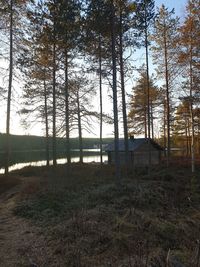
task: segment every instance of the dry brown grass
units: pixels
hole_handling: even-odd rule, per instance
[[[14,187],[19,184],[20,184],[21,181],[20,178],[12,175],[6,175],[8,176],[2,175],[0,175],[0,194],[4,193],[13,187]]]
[[[198,267],[198,245],[197,240],[200,235],[200,226],[199,184],[196,180],[197,176],[191,176],[190,168],[178,169],[174,167],[168,170],[164,168],[154,168],[150,178],[145,171],[139,171],[134,175],[123,179],[122,187],[118,189],[115,185],[114,168],[109,166],[100,167],[95,165],[79,164],[73,164],[70,168],[66,166],[59,166],[56,170],[44,168],[28,168],[20,171],[21,176],[28,175],[22,179],[26,182],[19,193],[20,197],[16,201],[13,209],[15,216],[9,219],[23,220],[23,238],[25,242],[20,244],[18,249],[23,263],[20,267],[29,265],[31,261],[38,266],[47,267],[91,267],[95,266],[138,267],[166,267],[167,260],[169,266]],[[18,230],[13,228],[13,234]]]

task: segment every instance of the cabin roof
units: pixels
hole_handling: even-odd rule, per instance
[[[138,149],[142,144],[147,143],[148,143],[149,138],[135,138],[133,139],[129,139],[128,142],[129,147],[129,151],[134,151]],[[119,139],[119,151],[125,151],[125,144],[124,139]],[[154,140],[150,139],[151,145],[158,150],[163,150],[163,148],[157,143]],[[114,142],[109,144],[108,144],[105,150],[105,151],[110,152],[108,151],[112,151],[116,150],[114,148],[115,145]]]

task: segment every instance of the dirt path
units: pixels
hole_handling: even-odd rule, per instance
[[[22,183],[12,188],[4,193],[0,195],[0,267],[34,267],[45,266],[42,261],[43,257],[45,260],[45,251],[43,251],[46,246],[44,238],[36,227],[31,225],[27,220],[16,217],[13,213],[13,209],[15,206],[20,193],[27,184],[31,182],[32,179],[28,178],[27,181],[21,177]]]

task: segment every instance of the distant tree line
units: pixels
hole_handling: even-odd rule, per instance
[[[72,162],[70,140],[73,132],[77,131],[79,138],[79,146],[81,152],[83,147],[82,142],[83,131],[91,132],[94,120],[99,120],[100,153],[102,162],[102,150],[103,122],[112,122],[114,127],[116,179],[120,184],[119,139],[119,121],[122,113],[126,160],[127,164],[129,160],[128,133],[141,134],[149,138],[155,138],[155,126],[160,120],[160,137],[166,150],[168,166],[170,161],[171,141],[175,136],[183,142],[191,159],[193,172],[195,168],[195,154],[199,153],[199,149],[195,149],[199,139],[199,95],[200,13],[200,4],[198,0],[188,0],[185,17],[183,22],[176,16],[174,9],[170,10],[163,5],[155,10],[153,0],[20,0],[0,0],[1,6],[0,32],[2,39],[0,51],[0,57],[9,63],[7,90],[2,86],[0,95],[6,96],[7,102],[5,172],[8,173],[10,153],[10,123],[12,102],[14,96],[13,83],[16,78],[21,76],[24,89],[20,112],[24,117],[24,124],[35,122],[35,118],[43,124],[45,132],[47,165],[49,164],[50,136],[52,139],[53,163],[56,167],[57,153],[57,136],[65,137],[65,146],[68,163]],[[143,66],[137,66],[139,74],[136,78],[136,83],[133,87],[133,94],[128,102],[127,97],[127,79],[133,76],[134,63],[134,50],[145,54],[145,60]],[[113,118],[104,113],[103,106],[103,96],[104,83],[111,87],[113,107]],[[91,100],[97,94],[99,98],[99,113],[92,105]],[[150,56],[153,58],[154,74],[152,77]],[[1,74],[4,75],[5,71],[1,69]],[[130,109],[126,110],[129,102]]]
[[[11,144],[11,152],[22,152],[24,151],[28,153],[28,152],[32,150],[45,151],[46,149],[46,137],[30,135],[15,135],[11,134],[10,138]],[[84,137],[82,141],[83,143],[83,149],[94,149],[99,147],[100,146],[100,142],[99,138],[86,138]],[[58,153],[61,151],[66,152],[65,147],[65,143],[66,141],[64,136],[64,138],[60,137],[57,137],[57,145]],[[73,137],[70,139],[71,149],[74,150],[78,150],[79,148],[79,138],[77,137]],[[3,154],[5,150],[5,146],[6,134],[0,134],[0,153]],[[113,141],[113,138],[103,138],[102,143],[104,146],[108,143]],[[52,137],[50,137],[50,143],[52,146]]]

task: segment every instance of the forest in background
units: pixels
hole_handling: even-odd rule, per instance
[[[25,163],[43,161],[47,159],[46,150],[46,138],[37,136],[28,136],[10,135],[10,165],[18,163]],[[100,150],[94,150],[100,147],[100,142],[99,138],[83,138],[82,149],[83,147],[83,156],[95,156],[100,154]],[[56,143],[57,141],[57,157],[58,159],[62,158],[66,158],[66,142],[65,138],[57,138]],[[0,134],[0,168],[3,168],[5,165],[5,146],[6,134]],[[80,157],[79,144],[79,138],[70,138],[71,154],[72,157]],[[105,145],[113,141],[113,138],[103,138],[102,144]],[[53,158],[52,150],[50,148],[49,153],[49,161]],[[52,148],[52,138],[49,138],[49,144]],[[105,151],[101,154],[105,155]],[[91,151],[86,151],[89,149]]]
[[[11,135],[11,151],[16,151],[21,152],[19,151],[24,151],[28,152],[32,150],[45,150],[46,148],[46,141],[45,137],[36,136],[18,135]],[[99,147],[100,143],[100,142],[99,138],[83,138],[83,149],[94,149]],[[65,151],[66,153],[66,142],[65,138],[57,138],[57,143],[58,151]],[[4,134],[0,134],[0,153],[1,153],[5,152],[5,143],[6,135]],[[79,149],[79,141],[78,137],[76,138],[71,138],[70,141],[71,145],[71,149]],[[113,141],[113,138],[103,138],[103,144],[107,144]],[[52,143],[52,139],[50,139],[50,143]]]
[[[199,34],[200,30],[199,15],[199,0],[188,0],[185,11],[185,17],[181,20],[176,15],[174,9],[170,10],[164,4],[157,8],[153,0],[101,0],[69,1],[59,0],[38,1],[30,0],[1,0],[1,10],[0,31],[2,44],[0,54],[9,67],[1,69],[1,78],[5,81],[1,89],[1,94],[6,102],[7,108],[5,152],[5,170],[7,174],[11,150],[10,126],[11,110],[15,95],[14,84],[16,80],[21,81],[23,89],[19,111],[23,119],[23,124],[27,127],[37,122],[42,126],[46,136],[47,165],[49,165],[49,150],[53,152],[53,165],[56,166],[58,145],[56,137],[65,136],[67,162],[71,162],[71,153],[70,140],[74,133],[78,134],[79,140],[79,148],[82,154],[83,144],[83,132],[92,132],[95,122],[99,123],[100,154],[102,163],[102,147],[103,125],[107,123],[113,124],[114,128],[116,175],[120,181],[119,143],[119,128],[122,124],[124,136],[126,161],[128,165],[128,134],[143,135],[148,139],[155,138],[155,125],[159,125],[159,135],[166,152],[167,166],[170,163],[172,140],[179,140],[179,146],[184,147],[187,156],[191,158],[191,169],[195,172],[195,158],[198,154],[197,143],[199,143],[200,120],[199,111]],[[111,98],[113,105],[113,114],[106,114],[103,108],[105,85],[109,92],[107,96]],[[127,98],[127,81],[134,78],[136,80],[130,102]],[[143,63],[139,66],[134,64],[135,51],[145,57]],[[99,99],[99,111],[95,109],[91,101],[97,95]],[[150,64],[150,56],[153,60],[154,76],[151,75]],[[151,154],[149,150],[149,167],[151,164]],[[81,154],[80,162],[84,161]],[[136,76],[135,70],[139,71]]]

